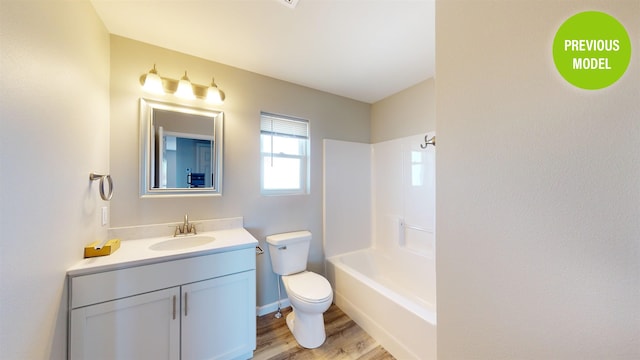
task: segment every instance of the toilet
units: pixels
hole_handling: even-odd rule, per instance
[[[333,292],[330,284],[327,279],[320,275],[306,270],[307,260],[312,234],[308,231],[299,231],[267,236],[266,240],[268,244],[272,267],[274,273],[281,275],[283,284],[293,310],[286,318],[287,325],[299,345],[306,348],[316,348],[323,344],[326,338],[323,314],[331,305],[333,298]]]

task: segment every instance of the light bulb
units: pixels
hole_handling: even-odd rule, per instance
[[[212,82],[210,86],[207,91],[207,95],[206,100],[214,104],[219,105],[223,104],[223,100],[221,92],[218,88],[213,79],[212,78]]]
[[[186,99],[195,99],[195,95],[194,94],[192,85],[187,75],[187,74],[186,70],[184,75],[180,80],[176,91],[174,94],[175,96]]]
[[[144,91],[156,94],[163,94],[164,92],[162,81],[156,70],[155,63],[154,67],[146,74],[145,79],[143,86]]]

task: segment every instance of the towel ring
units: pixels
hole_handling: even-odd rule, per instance
[[[105,175],[90,173],[90,179],[91,181],[100,180],[99,185],[100,197],[101,195],[102,200],[106,201],[110,201],[112,197],[113,193],[113,182],[111,177],[109,174]],[[107,179],[108,183],[108,193],[106,194],[105,195],[104,182],[105,178]]]

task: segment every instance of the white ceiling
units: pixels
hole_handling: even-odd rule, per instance
[[[94,7],[110,33],[207,59],[264,75],[365,102],[372,103],[434,76],[435,66],[435,0],[299,0],[295,9],[285,5],[284,0],[93,0]]]

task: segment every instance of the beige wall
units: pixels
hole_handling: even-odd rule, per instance
[[[106,228],[100,225],[100,207],[108,205],[99,198],[97,184],[89,184],[89,172],[109,172],[109,37],[89,2],[9,1],[2,0],[0,14],[1,41],[0,102],[1,125],[0,136],[0,358],[9,360],[20,359],[66,359],[67,302],[65,282],[66,269],[82,258],[83,245],[92,241],[106,238]]]
[[[435,82],[433,78],[430,78],[384,99],[372,104],[371,115],[371,143],[375,143],[428,132],[429,131],[434,131],[436,126],[435,113]]]
[[[244,216],[246,228],[265,246],[265,236],[274,233],[308,229],[314,234],[310,257],[310,269],[323,272],[322,235],[322,139],[327,138],[364,142],[368,142],[370,137],[370,105],[314,90],[195,57],[116,36],[111,36],[111,170],[116,186],[111,209],[111,226],[115,227],[180,221],[186,212],[192,220]],[[178,78],[187,70],[191,81],[198,84],[207,84],[214,76],[218,86],[227,94],[225,103],[217,108],[225,112],[223,197],[143,199],[139,197],[139,172],[138,167],[139,141],[138,98],[147,96],[140,87],[139,77],[155,64],[161,76]],[[310,195],[266,197],[260,195],[259,138],[259,111],[290,115],[310,120],[311,142],[311,191]],[[268,256],[259,256],[258,261],[258,306],[268,304],[277,300],[277,287]],[[188,104],[202,105],[201,99]]]
[[[640,3],[636,0],[610,2],[594,1],[554,2],[470,1],[437,1],[437,65],[436,95],[438,142],[437,177],[437,261],[438,359],[640,359],[640,118]],[[566,83],[556,71],[551,54],[552,39],[561,23],[571,15],[586,10],[602,10],[621,20],[634,44],[631,63],[624,77],[606,90],[582,91]]]

